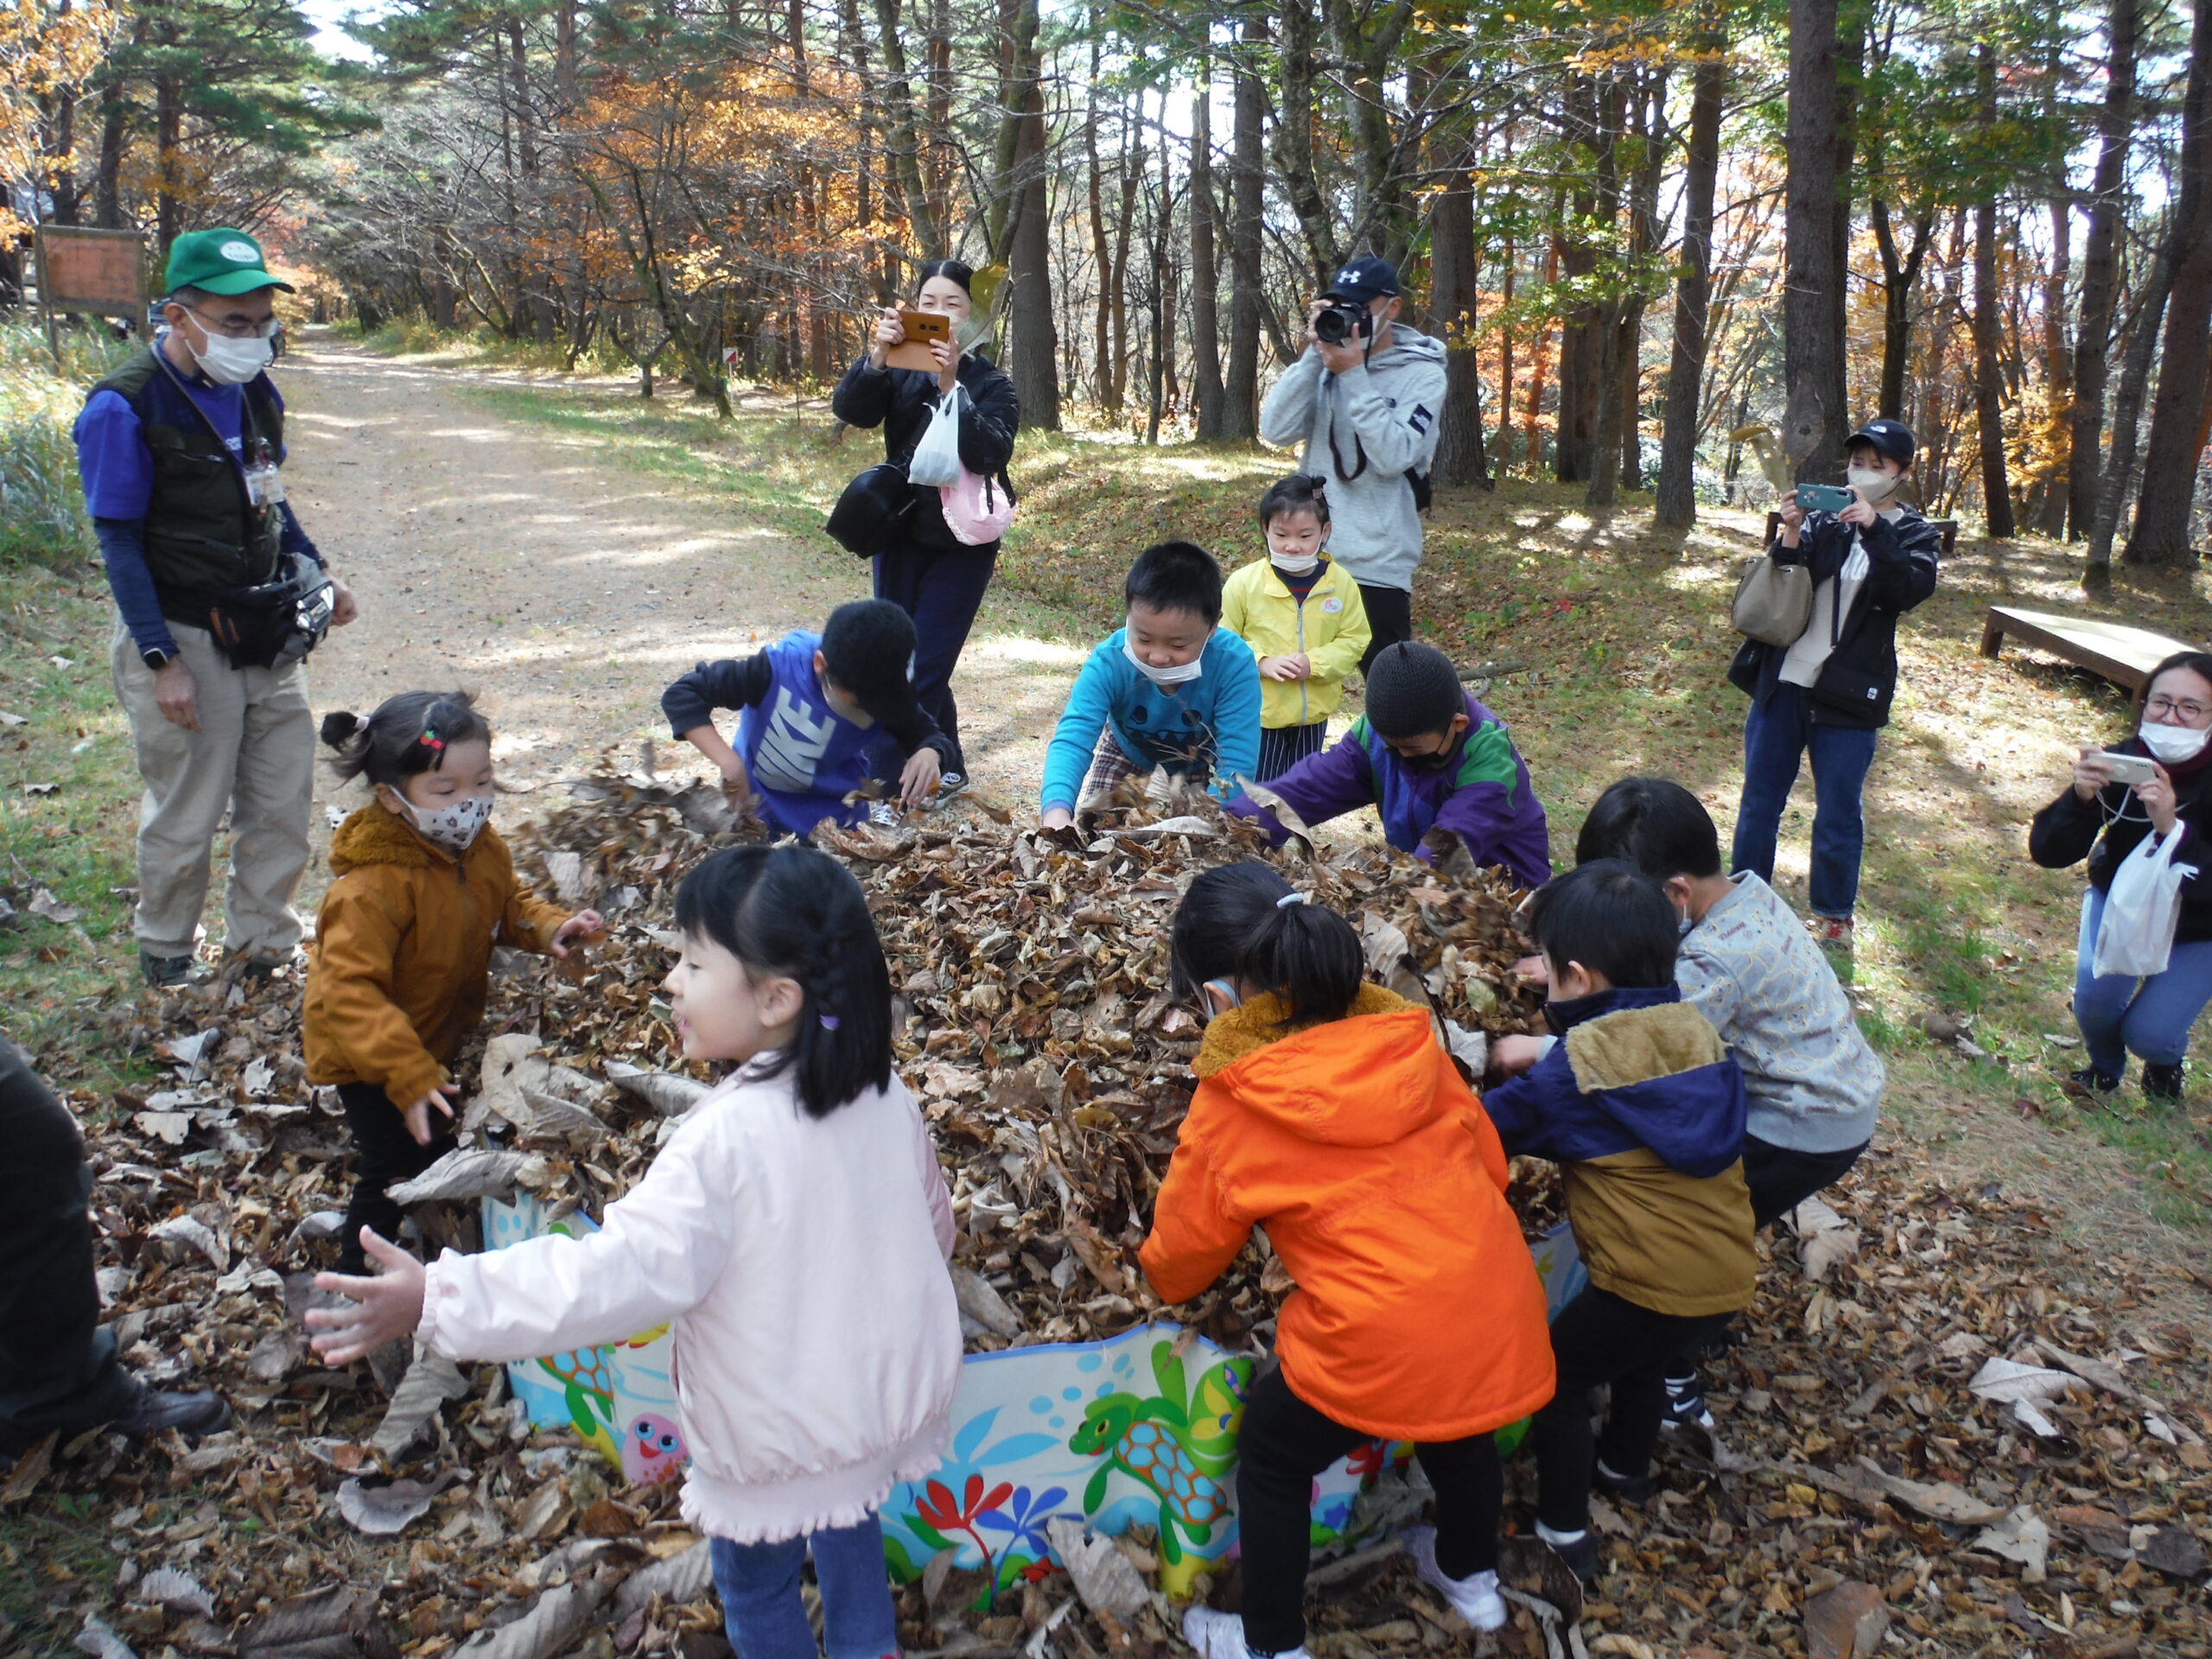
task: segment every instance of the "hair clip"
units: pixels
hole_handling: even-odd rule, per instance
[[[434,728],[426,726],[417,741],[419,744],[436,751],[442,751],[444,746],[443,741],[437,736]]]
[[[1275,903],[1278,909],[1283,909],[1296,905],[1305,905],[1307,901],[1306,895],[1300,892],[1293,891],[1279,899]]]
[[[823,1014],[818,1016],[818,1023],[823,1030],[834,1032],[839,1028],[840,1021],[839,1017],[833,1014]]]

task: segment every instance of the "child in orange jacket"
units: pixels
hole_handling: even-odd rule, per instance
[[[519,885],[505,841],[488,824],[494,790],[489,728],[466,694],[413,691],[387,698],[368,720],[338,713],[324,719],[321,739],[340,751],[334,766],[341,779],[365,777],[376,798],[348,817],[332,837],[332,883],[322,899],[307,976],[302,1042],[310,1083],[336,1085],[356,1146],[356,1185],[341,1236],[340,1272],[365,1274],[362,1229],[394,1237],[402,1216],[385,1188],[419,1173],[449,1147],[449,1131],[431,1116],[453,1116],[447,1065],[483,1015],[491,950],[499,942],[565,958],[568,941],[602,925],[597,912],[565,915]]]
[[[1436,1528],[1408,1539],[1421,1574],[1477,1629],[1496,1630],[1507,1618],[1495,1576],[1503,1479],[1492,1433],[1543,1406],[1554,1392],[1543,1294],[1505,1195],[1509,1170],[1495,1130],[1434,1036],[1428,1012],[1363,980],[1363,952],[1349,923],[1298,895],[1267,865],[1246,862],[1203,873],[1179,908],[1171,943],[1174,981],[1212,1015],[1195,1069],[1199,1079],[1139,1259],[1164,1301],[1192,1300],[1227,1268],[1257,1224],[1296,1283],[1278,1317],[1279,1367],[1255,1382],[1240,1430],[1238,1487],[1244,1586],[1242,1618],[1195,1605],[1185,1615],[1185,1635],[1205,1659],[1301,1655],[1312,1478],[1368,1440],[1411,1440],[1436,1494]]]

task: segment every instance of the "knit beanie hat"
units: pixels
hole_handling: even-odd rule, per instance
[[[1465,712],[1465,694],[1452,661],[1433,645],[1402,640],[1387,646],[1375,660],[1366,677],[1365,711],[1370,728],[1387,740],[1404,740],[1446,730],[1454,717]]]

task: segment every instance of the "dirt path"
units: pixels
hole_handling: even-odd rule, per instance
[[[399,690],[462,684],[477,693],[494,721],[503,784],[524,791],[576,773],[609,748],[633,767],[648,735],[659,741],[662,765],[690,764],[690,750],[669,745],[658,701],[665,683],[701,658],[747,653],[793,626],[816,626],[836,603],[867,594],[865,569],[825,541],[815,545],[747,520],[702,492],[625,465],[608,442],[504,419],[466,395],[470,385],[528,384],[518,376],[378,358],[314,332],[280,371],[289,412],[287,486],[302,522],[359,597],[362,617],[319,651],[312,665],[315,709],[367,709]],[[1015,632],[988,606],[956,678],[971,761],[982,788],[1010,806],[1033,801],[1045,742],[1081,655]]]

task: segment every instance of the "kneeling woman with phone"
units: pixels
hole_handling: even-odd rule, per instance
[[[2178,1102],[2191,1027],[2212,995],[2212,653],[2183,651],[2162,661],[2150,679],[2137,733],[2109,748],[2082,747],[2069,788],[2036,816],[2030,835],[2030,855],[2042,867],[2063,869],[2088,857],[2089,882],[2080,927],[2074,1010],[2090,1063],[2069,1078],[2075,1088],[2102,1094],[2120,1086],[2130,1052],[2143,1059],[2142,1090],[2152,1099]],[[2144,976],[2094,971],[2097,939],[2107,919],[2114,875],[2147,837],[2163,853],[2169,836],[2179,836],[2167,862],[2203,873],[2181,878],[2171,946],[2164,970]]]

